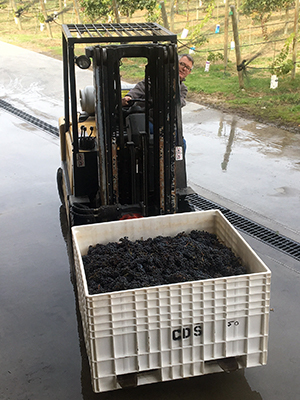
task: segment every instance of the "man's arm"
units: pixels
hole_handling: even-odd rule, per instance
[[[135,87],[131,89],[128,93],[122,100],[122,105],[125,106],[127,105],[128,101],[130,101],[130,99],[145,99],[145,81],[143,80],[135,85]],[[180,84],[180,93],[181,107],[184,107],[186,104],[186,98],[188,90],[186,86],[182,81]]]
[[[135,87],[131,89],[127,95],[128,96],[135,99],[145,99],[145,82],[144,80],[139,82],[135,85]]]
[[[188,90],[186,86],[182,81],[180,84],[180,93],[181,107],[184,107],[186,104],[186,99],[185,101],[187,94]]]
[[[145,82],[144,80],[137,83],[134,88],[131,89],[122,100],[122,104],[123,106],[127,106],[129,101],[132,99],[145,99]]]

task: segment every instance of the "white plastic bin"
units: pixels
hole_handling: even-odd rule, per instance
[[[212,210],[104,223],[72,227],[74,254],[79,304],[82,320],[86,347],[91,371],[93,391],[100,392],[118,389],[126,385],[137,385],[196,376],[214,372],[222,371],[217,361],[226,358],[235,357],[240,368],[266,365],[268,340],[271,272],[241,236],[218,210]],[[152,238],[160,235],[173,236],[182,231],[189,232],[194,229],[207,231],[214,234],[242,260],[249,273],[245,275],[234,276],[165,285],[93,295],[89,295],[84,269],[81,256],[86,254],[90,245],[115,241],[125,236],[132,240]]]

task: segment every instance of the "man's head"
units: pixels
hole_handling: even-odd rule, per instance
[[[180,81],[183,81],[190,73],[193,67],[194,61],[192,57],[188,54],[183,54],[179,56],[179,75]]]

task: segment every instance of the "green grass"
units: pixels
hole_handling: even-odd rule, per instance
[[[197,92],[203,91],[206,93],[211,94],[219,92],[223,92],[223,90],[219,90],[224,87],[228,93],[237,91],[239,89],[238,84],[238,80],[233,78],[232,73],[225,72],[223,67],[218,66],[220,65],[211,66],[209,72],[204,72],[204,67],[199,67],[195,64],[192,74],[187,77],[186,83],[190,91]]]
[[[132,58],[128,59],[123,59],[120,67],[121,75],[123,79],[124,80],[128,79],[131,82],[137,82],[143,79],[144,79],[144,70],[147,60],[143,58]]]
[[[186,83],[190,92],[196,93],[219,98],[229,109],[241,111],[253,116],[257,116],[261,119],[274,123],[299,127],[300,125],[300,73],[296,74],[295,80],[291,80],[291,74],[278,77],[278,87],[275,89],[270,89],[271,73],[267,70],[251,69],[244,78],[244,89],[240,89],[236,69],[234,65],[230,63],[225,72],[223,64],[211,65],[209,72],[205,72],[203,66],[199,67],[195,67],[192,74],[188,76]]]

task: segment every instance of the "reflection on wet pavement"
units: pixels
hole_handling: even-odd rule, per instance
[[[269,126],[245,120],[220,111],[212,110],[189,103],[183,113],[184,133],[187,143],[187,167],[189,184],[196,189],[202,188],[230,200],[238,205],[242,204],[256,213],[263,215],[299,232],[300,220],[299,208],[300,204],[300,135]],[[288,217],[285,212],[286,206],[296,210],[293,218]],[[290,203],[285,202],[288,196]],[[275,207],[270,207],[271,201]]]
[[[233,118],[232,122],[229,136],[223,161],[221,164],[221,166],[222,170],[226,170],[229,160],[230,154],[232,149],[232,145],[234,140],[235,134],[236,124],[236,120],[237,119]],[[219,136],[223,135],[222,134],[222,130],[221,132],[219,128],[218,135]],[[224,125],[223,124],[220,120],[220,127]]]

